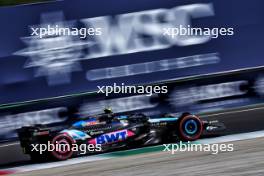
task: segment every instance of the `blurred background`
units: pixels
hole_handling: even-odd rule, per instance
[[[264,89],[263,48],[264,14],[263,7],[264,1],[260,0],[245,1],[235,0],[210,1],[206,0],[186,0],[182,1],[160,0],[137,0],[129,2],[122,0],[109,1],[105,0],[96,1],[78,0],[73,1],[69,0],[40,3],[36,1],[0,0],[0,65],[0,142],[16,140],[16,129],[26,125],[45,124],[59,126],[69,122],[75,113],[84,116],[100,113],[104,107],[112,107],[115,112],[143,112],[149,115],[153,115],[168,112],[178,113],[188,111],[195,113],[207,113],[227,110],[249,106],[259,106],[263,104]],[[113,94],[106,98],[103,94],[97,94],[97,86],[113,85],[113,83],[129,85],[168,85],[168,94],[158,94],[151,96],[132,94]],[[170,38],[161,34],[164,27],[174,27],[180,25],[189,25],[193,27],[224,28],[234,28],[234,35],[215,38],[208,36],[191,36]],[[102,35],[82,38],[75,36],[52,36],[41,38],[31,35],[31,28],[43,28],[49,25],[72,28],[102,28]],[[34,4],[11,6],[25,3],[34,3]]]

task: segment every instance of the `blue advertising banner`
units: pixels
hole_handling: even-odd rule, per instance
[[[237,0],[223,0],[219,1],[205,0],[189,0],[181,1],[161,0],[157,1],[149,0],[136,0],[132,1],[116,0],[100,0],[96,1],[78,0],[73,1],[66,0],[57,2],[9,7],[0,7],[0,104],[28,101],[83,92],[96,91],[98,86],[103,86],[115,83],[128,85],[178,79],[187,77],[263,66],[264,14],[263,8],[264,1],[260,0],[243,1]],[[193,35],[193,28],[202,29],[203,34]],[[54,35],[54,31],[58,31],[65,35]],[[179,32],[187,34],[180,36]]]

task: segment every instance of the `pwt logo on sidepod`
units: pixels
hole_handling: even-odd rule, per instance
[[[119,130],[121,131],[117,131],[109,133],[104,134],[99,136],[95,138],[90,140],[89,143],[92,144],[108,144],[120,141],[124,141],[126,138],[134,135],[134,133],[128,130]]]

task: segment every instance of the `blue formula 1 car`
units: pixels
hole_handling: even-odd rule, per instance
[[[195,115],[188,113],[184,113],[180,116],[176,116],[172,114],[166,114],[158,116],[159,117],[150,118],[143,114],[116,115],[109,111],[105,111],[105,113],[97,116],[90,117],[77,121],[67,128],[62,129],[46,127],[39,125],[27,127],[23,127],[18,130],[18,134],[22,148],[25,153],[30,155],[32,160],[36,161],[40,161],[53,159],[58,160],[65,160],[77,155],[99,153],[123,148],[125,149],[173,142],[180,141],[193,141],[200,138],[204,134],[217,134],[225,129],[225,125],[217,121],[203,121]],[[70,146],[70,148],[61,148],[51,151],[45,151],[40,154],[39,151],[33,150],[33,147],[42,144],[62,144]],[[94,150],[86,150],[86,152],[75,151],[71,150],[73,146],[80,146],[83,145],[96,146]]]

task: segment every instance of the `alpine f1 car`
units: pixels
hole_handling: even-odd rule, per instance
[[[89,117],[78,121],[69,126],[68,128],[62,129],[47,127],[42,125],[38,125],[27,127],[23,127],[17,131],[24,153],[29,154],[32,160],[40,161],[53,159],[58,160],[65,160],[77,155],[84,154],[79,151],[74,151],[69,148],[57,149],[50,151],[45,151],[42,153],[34,149],[37,145],[44,144],[65,144],[69,146],[92,145],[101,147],[101,150],[87,151],[86,153],[90,154],[109,151],[117,149],[138,147],[180,141],[193,141],[199,138],[204,134],[215,134],[224,130],[225,128],[224,124],[217,121],[203,121],[195,115],[188,113],[183,113],[182,115],[178,116],[170,114],[166,114],[150,118],[143,114],[117,115],[102,114],[94,117]]]

